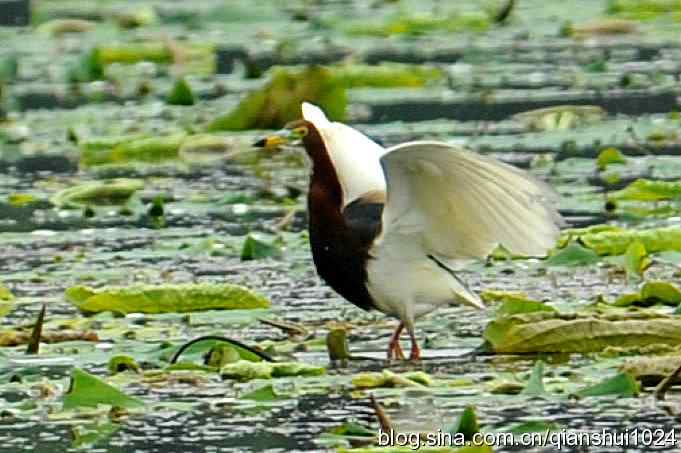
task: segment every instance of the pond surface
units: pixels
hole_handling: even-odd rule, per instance
[[[462,2],[454,8],[435,2],[399,1],[249,2],[104,2],[69,2],[33,2],[36,27],[0,29],[0,284],[14,295],[6,314],[0,301],[0,451],[207,452],[333,451],[372,442],[328,434],[352,420],[377,433],[379,425],[368,395],[375,395],[398,430],[431,432],[450,429],[466,407],[473,406],[484,432],[506,432],[532,422],[554,430],[590,431],[659,428],[678,433],[679,388],[670,389],[664,402],[655,399],[649,386],[635,396],[574,397],[577,391],[616,375],[625,361],[655,354],[656,350],[550,354],[493,354],[480,349],[495,307],[481,313],[464,307],[447,307],[417,322],[424,358],[419,364],[385,362],[383,353],[395,323],[374,312],[364,312],[345,302],[316,277],[307,242],[305,203],[308,164],[301,150],[263,151],[249,147],[264,131],[216,132],[220,145],[180,149],[179,155],[150,162],[116,162],[112,165],[86,165],[86,148],[130,136],[161,138],[200,134],[214,116],[232,110],[249,91],[264,86],[270,66],[350,61],[374,64],[393,62],[437,67],[445,77],[416,87],[358,87],[347,89],[348,122],[386,146],[417,139],[434,139],[461,144],[527,170],[548,182],[560,195],[559,208],[571,228],[607,223],[634,230],[681,226],[680,197],[655,202],[623,201],[608,207],[608,195],[640,178],[678,183],[681,170],[679,99],[681,9],[671,7],[655,15],[623,7],[633,2],[520,0],[505,25],[491,24],[483,2]],[[676,307],[616,308],[595,303],[636,291],[639,283],[615,257],[603,257],[576,267],[551,266],[539,259],[497,259],[465,266],[459,275],[474,289],[518,292],[563,312],[610,311],[673,314]],[[95,287],[225,282],[242,285],[271,299],[271,309],[152,314],[82,314],[63,293],[75,284]],[[221,335],[267,351],[281,361],[296,361],[329,368],[322,376],[234,381],[205,370],[164,371],[172,352],[184,342],[205,335]],[[167,61],[108,64],[100,81],[81,80],[74,73],[91,47],[135,42],[200,44],[210,49],[207,57],[195,48]],[[108,406],[65,411],[62,405],[75,366],[144,401],[144,408],[120,412]],[[124,204],[104,205],[96,201],[68,207],[54,196],[72,185],[128,177],[143,183]],[[434,380],[427,386],[362,389],[352,383],[359,373],[384,371],[403,373],[422,370]],[[679,283],[679,248],[652,254],[644,279]],[[325,340],[330,328],[345,326],[352,354],[358,358],[338,367],[330,367]],[[590,119],[575,112],[533,120],[513,115],[529,110],[562,104],[599,106],[602,114]],[[179,74],[184,75],[197,99],[192,106],[168,105],[166,96]],[[539,396],[519,394],[539,358],[545,362],[543,378],[547,393]],[[47,308],[39,355],[24,355],[30,332],[43,306]],[[250,234],[277,252],[260,259],[242,260],[243,245]],[[107,363],[115,354],[132,356],[143,371],[110,374]],[[627,161],[599,169],[596,157],[606,148],[618,148]],[[260,318],[304,328],[298,336],[262,322]],[[270,384],[273,397],[253,400],[243,396]],[[77,18],[88,22],[60,24],[67,32],[45,26],[53,19]],[[588,451],[651,451],[640,447],[591,447]],[[494,451],[556,451],[552,448],[498,447]],[[195,351],[188,359],[200,364],[203,354]],[[679,451],[675,445],[662,445],[658,451]]]

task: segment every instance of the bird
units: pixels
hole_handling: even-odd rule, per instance
[[[285,145],[302,145],[312,162],[307,199],[309,240],[313,261],[319,276],[344,299],[365,310],[377,310],[399,321],[388,343],[387,359],[406,359],[400,343],[401,333],[406,329],[411,342],[409,360],[418,361],[422,357],[415,330],[415,320],[443,306],[464,305],[483,310],[485,304],[456,274],[457,265],[472,259],[484,259],[499,245],[511,253],[524,256],[543,256],[555,245],[563,221],[557,210],[557,195],[547,184],[520,169],[456,145],[435,141],[413,141],[386,148],[351,126],[329,119],[318,106],[304,101],[302,105],[302,119],[290,122],[280,131],[254,142],[255,147],[278,149]]]

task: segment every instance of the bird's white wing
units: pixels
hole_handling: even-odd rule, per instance
[[[453,260],[487,256],[499,243],[512,253],[527,256],[543,256],[555,243],[562,220],[556,209],[556,196],[551,189],[522,170],[456,146],[435,142],[410,142],[390,148],[381,159],[387,181],[387,200],[383,215],[383,238],[393,235],[408,235],[420,241],[427,252],[440,257]]]

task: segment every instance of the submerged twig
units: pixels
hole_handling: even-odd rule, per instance
[[[25,353],[26,355],[39,354],[40,341],[42,336],[42,331],[44,323],[44,319],[46,314],[46,306],[44,303],[32,331],[31,336]]]
[[[666,392],[670,388],[681,373],[681,364],[669,375],[662,380],[655,389],[654,393],[656,400],[664,400]]]
[[[262,318],[258,318],[258,321],[266,325],[280,329],[285,333],[290,336],[307,336],[309,332],[301,325],[295,323],[282,321],[270,320]]]
[[[170,364],[175,364],[183,352],[193,345],[201,341],[212,340],[225,342],[247,350],[263,359],[264,361],[275,362],[275,360],[267,354],[242,343],[236,340],[215,335],[208,335],[206,336],[198,337],[182,345],[170,360]]]
[[[382,406],[376,400],[373,393],[369,395],[372,406],[381,428],[383,432],[388,432],[393,430],[392,422],[385,412]]]

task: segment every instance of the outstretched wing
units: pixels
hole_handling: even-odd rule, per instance
[[[449,144],[423,141],[401,144],[390,149],[381,159],[387,181],[387,200],[383,214],[383,238],[393,234],[406,235],[421,241],[425,251],[446,259],[462,259],[487,256],[499,243],[514,254],[529,256],[542,256],[555,244],[562,219],[556,209],[556,196],[548,186],[521,170],[493,159]]]

